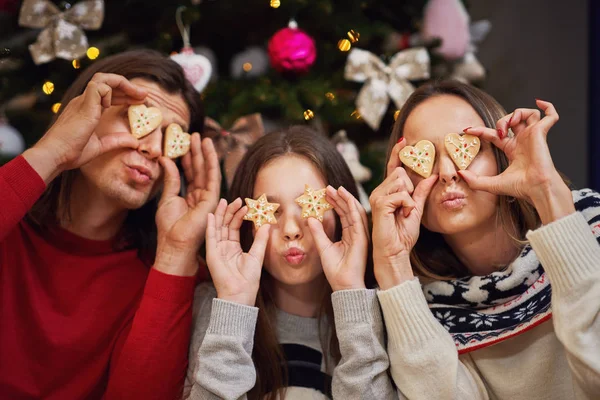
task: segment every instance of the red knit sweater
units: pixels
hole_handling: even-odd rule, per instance
[[[167,275],[143,264],[134,250],[114,252],[111,241],[95,241],[84,239],[59,228],[42,236],[22,219],[45,189],[44,182],[23,157],[19,157],[0,168],[0,399],[15,399],[174,399],[180,396],[186,370],[191,321],[193,294],[196,278]]]

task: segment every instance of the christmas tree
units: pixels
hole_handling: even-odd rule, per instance
[[[490,27],[484,23],[473,24],[467,15],[468,4],[459,0],[408,0],[401,2],[386,0],[192,0],[169,2],[158,0],[86,1],[0,0],[0,116],[0,143],[7,130],[22,135],[26,146],[33,145],[46,130],[64,92],[82,69],[99,59],[118,52],[136,48],[155,49],[167,55],[181,52],[186,34],[193,52],[206,56],[212,66],[211,80],[201,93],[205,101],[207,115],[227,128],[240,116],[260,112],[267,128],[299,122],[309,124],[330,137],[342,129],[358,146],[362,163],[373,170],[373,177],[366,185],[367,192],[381,181],[384,152],[395,114],[412,87],[434,78],[453,77],[479,84],[486,73],[475,57],[475,45]],[[59,50],[79,32],[87,39],[85,52],[71,56]],[[59,42],[55,41],[41,51],[38,42],[46,29],[54,29]],[[0,162],[15,156],[0,147]],[[45,22],[40,20],[50,7],[52,16]],[[60,20],[66,20],[78,30],[61,25]],[[22,15],[28,2],[30,15]],[[101,23],[97,27],[90,23],[94,18]],[[179,9],[180,25],[175,20]],[[439,23],[441,12],[444,24]]]

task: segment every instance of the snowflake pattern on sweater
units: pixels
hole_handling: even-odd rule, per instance
[[[433,314],[452,336],[459,352],[464,353],[488,346],[526,331],[551,318],[551,285],[541,263],[530,245],[525,245],[518,258],[505,269],[485,276],[475,276],[447,281],[437,281],[423,285],[423,291]],[[600,194],[588,189],[581,189],[572,192],[576,210],[585,217],[593,233],[600,242]]]

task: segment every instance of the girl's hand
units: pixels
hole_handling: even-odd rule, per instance
[[[326,192],[328,202],[333,205],[335,212],[339,215],[342,229],[342,239],[334,244],[324,231],[323,224],[314,218],[309,218],[307,222],[318,250],[325,275],[334,291],[365,288],[365,282],[364,278],[366,266],[369,238],[366,212],[360,203],[345,188],[341,187],[337,190],[328,185]]]
[[[392,150],[391,156],[387,166],[387,178],[372,193],[369,200],[372,208],[373,230],[373,250],[374,272],[379,286],[383,289],[390,288],[414,277],[412,271],[409,259],[410,253],[418,238],[426,200],[438,177],[434,175],[420,181],[415,188],[405,170],[401,165],[398,154],[406,145],[405,140],[401,140]]]
[[[510,196],[528,201],[535,206],[544,224],[566,215],[575,212],[571,192],[554,166],[547,143],[547,135],[551,127],[559,120],[559,116],[551,102],[536,100],[537,105],[544,111],[545,116],[541,118],[540,111],[536,109],[518,109],[498,121],[496,130],[484,127],[468,128],[465,132],[479,137],[490,142],[505,153],[509,161],[509,167],[497,176],[478,176],[468,170],[462,170],[458,172],[472,189],[487,191],[494,194]],[[514,132],[514,136],[510,138],[507,134],[509,127]]]
[[[224,199],[220,200],[214,215],[209,213],[206,235],[206,259],[217,293],[218,298],[254,307],[256,301],[267,243],[269,238],[270,224],[263,225],[255,233],[253,245],[248,253],[243,252],[240,242],[240,229],[244,216],[248,210],[246,206],[242,207],[242,200],[238,198],[228,206]]]

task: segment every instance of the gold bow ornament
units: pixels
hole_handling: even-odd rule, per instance
[[[397,108],[401,108],[415,88],[409,81],[428,79],[430,75],[430,61],[428,51],[423,47],[406,49],[394,55],[388,66],[373,53],[365,50],[354,48],[348,56],[345,68],[345,79],[358,82],[365,82],[358,95],[356,101],[357,110],[366,123],[374,130],[378,129],[389,104],[389,97],[393,100]]]
[[[222,162],[224,175],[227,182],[227,187],[231,187],[232,181],[238,166],[250,146],[257,140],[265,134],[262,118],[259,113],[255,113],[238,118],[233,124],[231,128],[227,130],[221,127],[219,123],[209,117],[205,117],[204,137],[210,137],[213,141],[220,161]]]
[[[62,13],[50,0],[24,0],[20,11],[19,26],[44,30],[37,36],[37,41],[29,46],[33,61],[38,65],[59,58],[70,60],[78,59],[84,55],[88,48],[88,41],[83,29],[90,30],[96,30],[100,28],[104,17],[104,0],[83,0]]]

